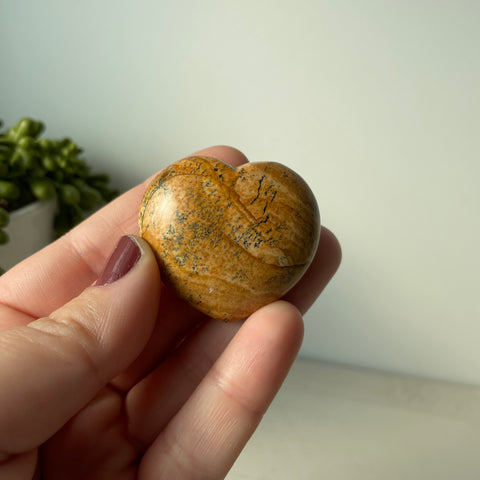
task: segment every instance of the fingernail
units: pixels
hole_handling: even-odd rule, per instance
[[[130,236],[122,236],[118,242],[113,252],[107,262],[96,283],[97,286],[103,286],[111,284],[125,275],[138,261],[141,256],[141,250],[135,241]]]

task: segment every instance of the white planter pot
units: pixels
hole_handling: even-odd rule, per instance
[[[10,220],[8,226],[4,228],[9,236],[9,241],[7,244],[0,246],[0,266],[3,270],[7,270],[19,262],[42,248],[54,240],[54,230],[53,225],[56,208],[56,199],[46,201],[39,201],[28,205],[10,214]]]

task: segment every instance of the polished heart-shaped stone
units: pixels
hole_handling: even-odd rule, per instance
[[[278,163],[270,162],[247,163],[236,169],[214,158],[194,156],[179,161],[162,170],[146,190],[140,209],[139,222],[141,236],[149,242],[157,256],[164,283],[195,308],[213,318],[230,321],[244,318],[262,306],[282,297],[300,279],[313,259],[319,241],[320,223],[318,207],[314,195],[303,179],[290,169]]]

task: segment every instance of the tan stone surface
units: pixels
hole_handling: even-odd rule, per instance
[[[320,227],[318,207],[312,192],[300,176],[281,164],[270,162],[249,163],[235,169],[220,161],[209,157],[189,157],[166,167],[152,182],[145,193],[139,215],[140,233],[156,251],[164,282],[176,291],[178,295],[199,310],[214,318],[229,321],[244,318],[260,307],[281,297],[300,279],[313,258],[318,242]]]

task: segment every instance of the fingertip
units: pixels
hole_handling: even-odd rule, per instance
[[[248,162],[248,160],[244,153],[237,149],[233,147],[225,145],[216,145],[198,151],[192,154],[192,156],[197,155],[205,156],[209,156],[217,159],[236,167]]]
[[[333,276],[336,272],[341,264],[342,258],[342,250],[341,245],[339,241],[332,231],[327,228],[322,226],[320,238],[320,242],[319,249],[321,248],[322,254],[324,258],[324,266],[327,271]]]
[[[318,248],[310,266],[301,279],[283,298],[292,303],[304,314],[312,305],[333,277],[341,264],[342,254],[341,246],[335,235],[326,227],[322,226]]]
[[[303,340],[304,330],[304,324],[302,315],[299,309],[293,304],[284,300],[278,300],[263,307],[250,316],[248,322],[257,323],[258,327],[261,328],[264,334],[270,336],[270,341],[288,343],[291,351],[297,353]]]

